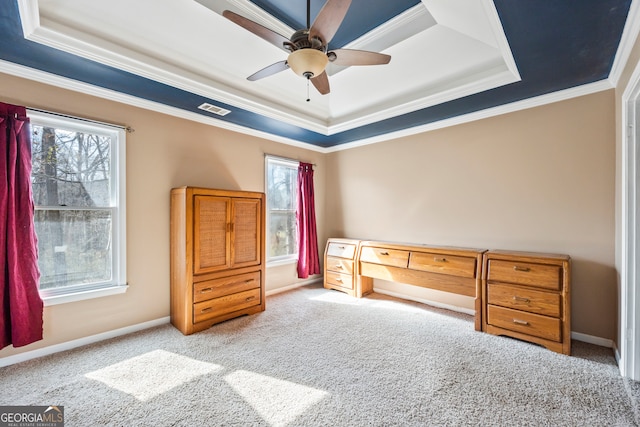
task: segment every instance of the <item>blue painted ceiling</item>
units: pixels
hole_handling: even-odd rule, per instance
[[[632,0],[493,0],[501,21],[522,79],[518,82],[332,135],[327,136],[269,118],[191,93],[24,39],[16,0],[2,0],[0,11],[0,59],[192,112],[210,116],[194,107],[205,101],[232,110],[232,114],[220,118],[234,124],[322,147],[330,147],[434,122],[464,114],[606,79],[610,72]],[[333,49],[342,46],[419,2],[415,0],[354,0],[351,7],[332,43]],[[306,0],[296,0],[300,7],[292,8],[292,0],[251,0],[257,5],[294,28],[306,27]],[[312,21],[325,1],[313,0],[311,10]]]

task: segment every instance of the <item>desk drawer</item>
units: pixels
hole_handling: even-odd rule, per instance
[[[347,274],[343,274],[330,271],[326,271],[325,276],[326,282],[331,285],[340,287],[348,289],[353,289],[353,276]]]
[[[194,288],[193,301],[196,303],[223,296],[259,287],[260,285],[260,271],[250,273],[210,280],[194,283],[193,288]]]
[[[488,316],[487,323],[502,328],[541,338],[552,340],[557,342],[561,341],[561,323],[560,319],[525,312],[491,305],[488,305]]]
[[[528,288],[495,283],[488,283],[488,290],[487,303],[530,312],[548,316],[561,317],[561,295],[557,293],[535,290]]]
[[[341,258],[333,257],[329,256],[327,257],[326,266],[326,270],[347,274],[353,274],[353,261]]]
[[[337,257],[349,259],[353,259],[355,254],[356,245],[352,244],[337,242],[331,242],[328,246],[327,255]]]
[[[203,321],[229,313],[261,304],[261,288],[254,289],[208,300],[200,303],[194,304],[193,317],[194,323]]]
[[[555,290],[559,290],[561,286],[562,274],[562,267],[558,266],[542,264],[520,262],[500,260],[489,260],[487,280],[513,283]]]
[[[388,249],[376,247],[363,247],[361,252],[360,261],[404,268],[407,268],[409,259],[409,251]]]
[[[410,252],[409,268],[412,269],[437,273],[452,275],[462,277],[474,278],[476,275],[476,258],[455,256],[445,255],[433,253],[419,252]]]

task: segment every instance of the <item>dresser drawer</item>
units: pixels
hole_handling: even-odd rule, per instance
[[[366,262],[404,268],[407,268],[409,257],[409,251],[388,249],[375,247],[363,247],[361,252],[360,259],[361,262]]]
[[[541,291],[525,287],[512,286],[498,283],[488,283],[487,304],[497,305],[509,308],[517,309],[548,316],[561,317],[561,295],[557,293]]]
[[[353,261],[341,258],[333,257],[329,256],[327,257],[326,266],[326,270],[347,274],[353,274]]]
[[[559,342],[561,339],[561,321],[556,318],[529,313],[523,311],[490,305],[488,305],[487,315],[488,314],[487,324],[533,336]]]
[[[542,264],[508,261],[491,259],[488,265],[488,280],[513,283],[555,290],[560,290],[562,281],[562,267],[558,266]]]
[[[409,268],[412,269],[463,277],[474,278],[476,275],[476,259],[469,257],[452,256],[432,253],[420,252],[410,252]]]
[[[331,285],[340,287],[348,289],[353,289],[353,276],[346,274],[339,273],[330,271],[326,271],[325,276],[326,282]]]
[[[259,287],[260,285],[260,271],[250,273],[210,280],[194,283],[193,287],[194,291],[193,300],[196,303],[223,296]]]
[[[332,242],[328,244],[327,254],[328,256],[341,257],[339,258],[353,259],[355,254],[356,246],[355,244],[351,244],[338,242]]]
[[[229,313],[261,304],[261,288],[257,288],[217,298],[194,304],[193,317],[194,323],[203,321]]]

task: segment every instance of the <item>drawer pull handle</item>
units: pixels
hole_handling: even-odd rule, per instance
[[[530,299],[522,297],[517,296],[513,296],[513,300],[518,302],[529,303],[530,303]]]
[[[338,249],[344,250],[345,248],[345,246],[338,246]]]
[[[342,270],[343,268],[343,266],[342,265],[338,265],[337,264],[336,269],[338,269]]]
[[[205,288],[200,291],[200,293],[207,293],[212,292],[213,289],[210,286],[209,288]]]
[[[513,319],[513,323],[515,324],[527,326],[529,325],[529,322],[517,319]]]
[[[204,313],[212,310],[214,308],[212,307],[207,307],[203,309],[202,308],[201,313]]]
[[[378,253],[381,255],[386,256],[390,255],[388,254],[390,253],[386,251],[382,251]]]
[[[447,259],[446,258],[442,258],[434,257],[434,261],[437,262],[447,262]]]
[[[337,277],[336,282],[342,283],[344,281],[340,278],[338,278]]]
[[[530,271],[530,268],[527,267],[515,266],[513,268],[515,271],[528,272]]]
[[[252,282],[255,280],[253,279],[249,279],[245,280],[245,284],[246,282],[247,284]]]
[[[249,297],[248,297],[244,300],[247,302],[248,302],[255,299],[255,296],[251,296]]]

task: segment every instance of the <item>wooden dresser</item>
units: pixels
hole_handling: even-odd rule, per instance
[[[565,255],[501,251],[489,251],[484,254],[483,265],[483,331],[497,335],[504,335],[539,344],[553,351],[569,355],[571,350],[570,307],[570,257]]]
[[[185,335],[209,328],[214,324],[243,315],[256,313],[265,310],[264,282],[265,278],[265,201],[263,193],[219,190],[190,187],[182,187],[171,190],[170,252],[171,284],[171,323]]]
[[[324,259],[325,272],[324,277],[324,287],[330,289],[335,289],[356,297],[360,297],[372,291],[370,289],[362,289],[358,280],[356,257],[359,244],[359,240],[345,239],[328,239],[325,250]]]
[[[325,288],[336,289],[357,297],[361,297],[373,291],[373,278],[414,285],[474,297],[476,310],[475,330],[481,330],[481,270],[483,249],[476,249],[393,243],[377,241],[363,241],[347,239],[329,239],[325,252]],[[356,253],[352,257],[352,251],[355,247]],[[345,274],[347,270],[354,273]]]

